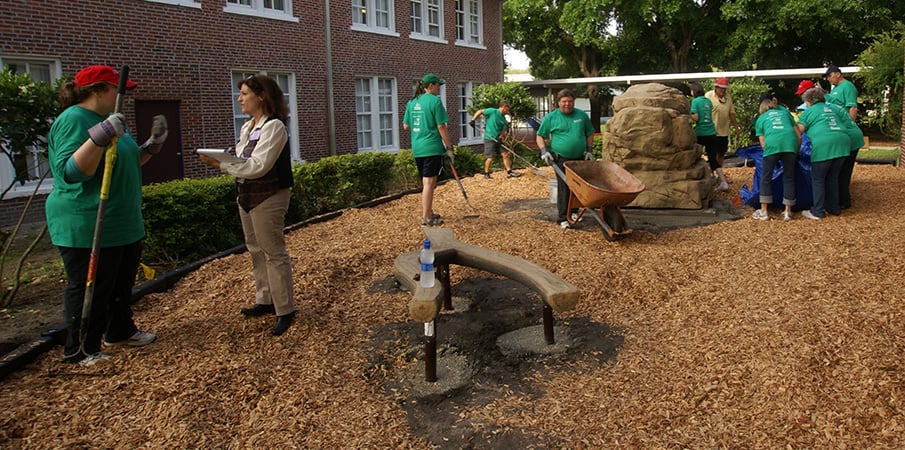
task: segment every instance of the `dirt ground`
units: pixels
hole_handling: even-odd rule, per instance
[[[855,205],[841,216],[813,222],[796,214],[795,221],[749,219],[751,208],[731,206],[741,184],[750,184],[753,168],[728,168],[733,190],[717,194],[713,210],[670,219],[625,209],[632,235],[611,243],[588,218],[573,230],[558,229],[545,178],[527,174],[519,179],[469,177],[462,181],[474,209],[467,208],[455,182],[439,186],[434,206],[461,241],[518,256],[543,266],[581,289],[577,308],[556,317],[558,352],[508,352],[499,342],[510,333],[537,333],[541,314],[540,298],[517,283],[466,267],[452,268],[454,311],[443,313],[437,324],[439,384],[458,376],[460,383],[450,390],[437,390],[423,379],[422,328],[407,318],[409,294],[400,290],[392,277],[392,261],[399,254],[417,249],[422,236],[416,213],[421,196],[412,195],[372,208],[348,211],[334,220],[294,230],[287,238],[300,313],[296,324],[280,339],[268,335],[273,318],[243,319],[237,309],[251,302],[252,284],[247,255],[233,255],[211,262],[185,278],[168,293],[148,295],[135,306],[139,325],[160,335],[158,343],[139,349],[111,348],[109,363],[87,368],[63,365],[56,349],[0,383],[0,448],[153,448],[174,447],[265,448],[897,448],[905,446],[905,290],[900,282],[905,252],[898,237],[905,229],[903,171],[890,166],[857,166],[853,186]]]

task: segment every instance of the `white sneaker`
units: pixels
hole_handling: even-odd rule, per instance
[[[568,221],[563,221],[559,223],[560,228],[563,229],[567,229],[571,227]]]
[[[813,220],[821,220],[822,218],[815,215],[808,209],[806,209],[802,211],[802,216]]]
[[[78,362],[82,366],[92,366],[100,362],[110,359],[110,356],[101,352],[98,352],[88,356],[80,361]]]
[[[760,209],[756,209],[752,215],[752,218],[757,220],[766,221],[770,220],[768,213]]]
[[[782,214],[783,221],[791,221],[792,219],[792,214],[793,213],[784,211]]]
[[[104,342],[104,346],[116,346],[123,345],[133,347],[138,347],[147,345],[155,341],[157,336],[155,334],[138,330],[130,338],[123,340],[114,342],[110,342],[105,339]]]

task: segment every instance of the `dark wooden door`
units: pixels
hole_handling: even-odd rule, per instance
[[[160,153],[154,157],[142,167],[142,180],[144,185],[152,183],[163,182],[183,178],[184,174],[183,156],[181,138],[181,120],[179,112],[180,100],[136,100],[135,104],[138,144],[142,143],[149,138],[154,116],[160,114],[166,117],[168,125],[168,136]]]

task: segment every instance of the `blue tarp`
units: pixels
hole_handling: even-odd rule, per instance
[[[795,168],[796,202],[792,209],[797,211],[809,208],[812,204],[811,177],[811,144],[807,136],[803,135],[798,161]],[[763,150],[759,143],[749,146],[736,149],[736,156],[755,161],[755,171],[751,188],[746,185],[741,186],[739,195],[743,203],[755,208],[760,208],[760,185],[763,168]],[[782,175],[784,168],[780,160],[772,175],[772,186],[773,200],[772,205],[782,209],[783,189]]]

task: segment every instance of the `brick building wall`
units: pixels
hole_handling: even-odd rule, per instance
[[[140,87],[126,95],[123,110],[134,130],[135,100],[179,101],[183,173],[188,177],[204,177],[215,173],[189,152],[197,148],[227,147],[235,144],[231,72],[243,70],[294,73],[298,128],[289,131],[299,138],[299,159],[313,161],[330,155],[327,98],[326,18],[323,0],[293,0],[293,15],[298,22],[224,12],[227,0],[197,0],[191,7],[146,0],[18,0],[0,2],[0,55],[4,58],[48,58],[60,61],[63,74],[72,75],[82,67],[93,64],[130,65],[130,76]],[[396,79],[399,117],[399,148],[409,148],[409,134],[402,131],[401,122],[405,104],[411,96],[411,82],[432,71],[447,80],[446,96],[452,141],[458,141],[456,82],[463,81],[494,83],[503,80],[501,0],[483,0],[483,49],[456,45],[455,0],[444,0],[444,44],[410,38],[410,1],[394,0],[395,36],[353,30],[351,1],[331,0],[331,21],[336,154],[357,153],[355,78],[363,76],[391,77]]]

